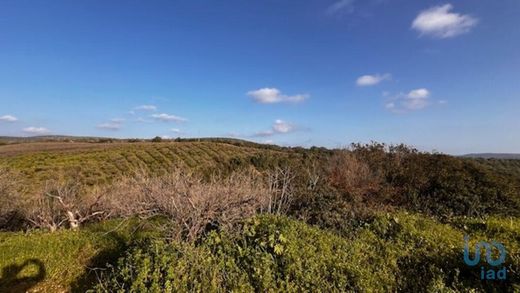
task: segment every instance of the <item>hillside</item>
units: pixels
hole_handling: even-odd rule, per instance
[[[465,291],[485,292],[494,289],[505,291],[520,287],[519,237],[520,233],[520,160],[465,158],[421,152],[403,145],[354,144],[347,150],[330,150],[322,148],[289,148],[221,138],[187,139],[156,142],[115,140],[91,142],[74,138],[64,141],[19,142],[0,146],[0,250],[4,256],[0,260],[0,292],[24,292],[31,288],[41,292],[67,291],[80,292],[93,288],[97,292],[112,292],[133,287],[137,292],[169,287],[171,292],[200,291],[286,291],[288,287],[298,291],[372,291],[376,292]],[[461,253],[467,233],[473,241],[501,241],[509,251],[504,265],[508,271],[508,282],[480,282],[480,269],[464,265]]]
[[[12,144],[0,146],[0,167],[4,167],[21,174],[27,186],[37,186],[48,179],[73,180],[90,186],[109,182],[114,178],[130,174],[138,169],[142,169],[153,174],[163,174],[173,168],[182,168],[208,175],[216,171],[222,172],[245,165],[254,164],[258,166],[289,158],[295,159],[303,155],[293,150],[267,146],[259,147],[252,143],[247,143],[239,141],[224,142],[222,141],[204,141],[160,142],[156,143],[148,142],[139,142],[133,143],[123,142],[101,143],[73,142],[37,142],[17,144]]]
[[[462,156],[462,157],[473,158],[492,159],[520,159],[520,154],[516,153],[470,153],[472,154],[467,154]]]

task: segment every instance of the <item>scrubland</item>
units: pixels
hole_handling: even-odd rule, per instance
[[[203,141],[115,143],[91,144],[87,146],[46,146],[41,149],[32,144],[0,146],[0,281],[0,291],[147,292],[251,292],[330,292],[353,291],[449,292],[520,291],[520,164],[515,160],[478,160],[421,152],[402,145],[354,144],[345,149],[332,150],[321,148],[284,148],[237,141]],[[469,236],[472,255],[476,242],[501,242],[508,251],[504,265],[507,270],[507,280],[481,280],[481,266],[486,266],[483,251],[481,265],[474,267],[464,264],[463,253],[465,235]]]

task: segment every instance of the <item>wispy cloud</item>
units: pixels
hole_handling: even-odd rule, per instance
[[[267,137],[272,136],[276,134],[286,134],[295,131],[297,127],[293,124],[280,119],[277,119],[273,124],[271,128],[271,129],[263,131],[258,132],[253,135],[255,137]]]
[[[382,74],[366,75],[361,76],[356,80],[356,84],[359,86],[372,86],[378,84],[383,81],[391,79],[391,75],[387,73],[386,74]]]
[[[270,130],[266,130],[264,131],[260,131],[255,133],[254,136],[257,137],[268,137],[274,135],[274,131]]]
[[[163,113],[161,114],[155,114],[151,115],[151,117],[157,120],[165,122],[184,122],[188,120],[185,118],[174,115]]]
[[[141,123],[151,123],[154,121],[146,119],[141,117],[139,117],[134,121]]]
[[[291,132],[295,130],[295,125],[292,124],[282,120],[279,119],[275,121],[275,122],[273,125],[273,130],[278,133],[287,133]]]
[[[156,111],[157,109],[158,108],[154,105],[142,105],[135,107],[134,110],[143,111]]]
[[[451,4],[447,4],[440,6],[435,6],[420,12],[414,20],[411,27],[416,30],[422,35],[428,35],[437,38],[448,38],[463,34],[468,32],[478,23],[478,19],[469,15],[465,15],[453,12],[449,12],[454,8]]]
[[[0,116],[0,122],[14,122],[18,121],[18,118],[14,117],[16,116],[8,115],[2,115],[4,116]]]
[[[345,13],[350,13],[354,12],[354,4],[355,0],[340,0],[335,2],[327,8],[327,12],[330,14]]]
[[[98,129],[109,130],[120,130],[122,126],[121,123],[111,122],[107,122],[109,123],[103,123],[96,126]]]
[[[292,96],[282,94],[281,91],[276,88],[262,88],[260,89],[254,90],[247,92],[247,95],[253,98],[255,102],[266,104],[279,103],[284,102],[297,103],[302,102],[310,97],[308,94],[304,94],[290,95]]]
[[[425,88],[420,88],[412,90],[406,94],[401,93],[392,97],[385,105],[385,108],[390,111],[396,113],[402,113],[419,110],[423,109],[432,104],[429,98],[431,94],[430,91]]]
[[[111,118],[109,122],[103,123],[97,125],[96,128],[106,130],[110,130],[114,131],[119,130],[122,128],[122,125],[125,120],[124,118]]]
[[[24,127],[23,132],[24,132],[28,134],[33,134],[40,135],[50,133],[50,130],[46,129],[48,128],[40,127],[31,127],[33,126],[25,128]]]

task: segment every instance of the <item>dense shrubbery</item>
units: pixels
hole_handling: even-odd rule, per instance
[[[231,291],[280,291],[303,292],[358,291],[404,291],[408,292],[452,290],[502,290],[520,285],[517,273],[520,264],[518,250],[512,250],[507,262],[510,281],[503,283],[486,283],[479,280],[480,269],[466,266],[461,257],[464,231],[416,215],[396,214],[380,214],[369,224],[365,225],[349,239],[343,238],[293,220],[278,216],[260,216],[245,222],[241,229],[232,233],[214,232],[197,246],[175,242],[171,244],[156,240],[137,243],[102,280],[96,290],[106,292],[128,292]],[[518,248],[518,241],[506,238],[520,236],[520,230],[511,230],[509,235],[502,232],[492,235],[504,241],[505,245],[513,249]],[[490,225],[503,224],[508,220],[494,219]],[[486,235],[476,234],[480,239],[487,239]]]
[[[350,151],[338,151],[332,160],[329,176],[332,186],[349,195],[354,200],[405,208],[443,218],[459,215],[478,217],[496,214],[512,216],[518,216],[520,212],[520,189],[511,178],[493,173],[492,170],[469,159],[463,159],[445,155],[421,153],[401,145],[395,146],[387,146],[383,144],[373,144],[369,145],[354,145]]]

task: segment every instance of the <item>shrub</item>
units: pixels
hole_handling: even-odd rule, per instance
[[[118,261],[117,266],[112,268],[108,275],[103,276],[94,290],[98,292],[211,292],[236,290],[241,292],[253,290],[248,283],[247,276],[228,258],[217,258],[206,247],[194,247],[188,244],[175,242],[170,244],[163,241],[157,240],[153,241],[145,241],[136,244]]]
[[[22,212],[26,220],[35,227],[39,228],[48,229],[52,232],[63,226],[67,226],[73,229],[78,229],[82,223],[95,219],[98,220],[106,218],[107,211],[103,210],[101,206],[104,194],[91,192],[87,193],[76,184],[72,183],[62,183],[54,181],[49,181],[44,189],[30,197],[23,205]]]
[[[163,140],[163,138],[158,136],[157,136],[153,138],[152,137],[151,142],[162,142]]]
[[[109,275],[104,277],[97,287],[98,292],[156,292],[201,291],[210,292],[233,291],[288,291],[292,292],[311,291],[319,291],[324,292],[362,288],[358,280],[363,279],[364,266],[356,266],[351,261],[350,248],[345,240],[331,234],[282,217],[266,216],[253,219],[245,224],[239,233],[234,236],[221,232],[214,232],[198,247],[175,243],[170,245],[155,241],[137,246],[118,262],[118,266],[111,270]]]
[[[113,217],[131,217],[136,216],[145,217],[162,216],[168,219],[168,230],[172,238],[193,241],[197,240],[201,235],[210,230],[228,228],[239,221],[252,216],[269,206],[270,192],[265,184],[258,178],[248,172],[235,173],[225,178],[215,177],[208,181],[204,181],[198,177],[178,170],[174,170],[167,175],[158,177],[151,177],[141,172],[132,177],[127,177],[117,182],[105,192],[110,195],[106,196],[105,210],[110,211]]]

